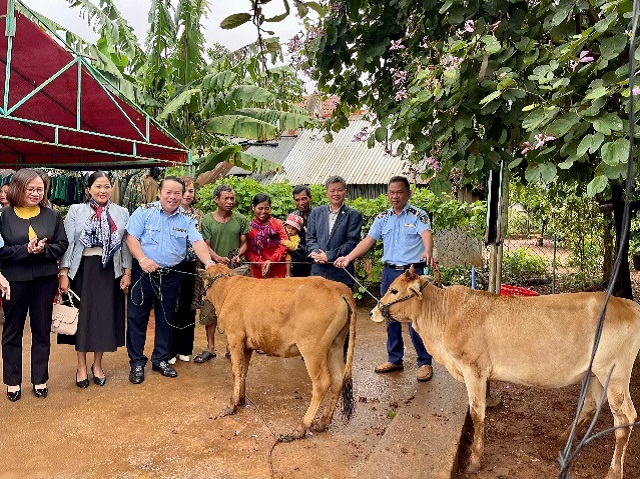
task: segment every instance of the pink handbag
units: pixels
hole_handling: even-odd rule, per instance
[[[79,310],[73,303],[73,297],[79,300],[81,299],[70,289],[68,292],[69,301],[70,305],[61,304],[61,293],[58,297],[58,301],[53,304],[53,308],[51,331],[55,333],[67,335],[75,335],[77,330],[77,326]]]

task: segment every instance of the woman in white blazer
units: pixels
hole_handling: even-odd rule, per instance
[[[73,336],[58,335],[58,343],[75,345],[77,356],[76,386],[83,389],[89,387],[89,375],[87,365],[87,352],[94,352],[94,358],[91,371],[95,385],[104,386],[107,377],[102,368],[103,353],[114,351],[125,344],[125,294],[131,282],[132,257],[123,238],[129,215],[128,210],[110,201],[112,185],[106,173],[99,170],[89,176],[87,190],[88,202],[71,206],[63,223],[69,240],[69,247],[61,260],[59,278],[59,288],[64,294],[70,289],[80,297],[77,334]]]

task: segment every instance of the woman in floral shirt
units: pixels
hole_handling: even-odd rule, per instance
[[[271,199],[269,195],[263,194],[256,194],[252,201],[252,210],[255,218],[251,221],[251,229],[248,234],[248,248],[245,255],[250,264],[252,278],[281,278],[286,276],[286,270],[284,260],[287,253],[287,247],[281,242],[287,239],[287,235],[284,229],[283,224],[279,219],[271,217]]]

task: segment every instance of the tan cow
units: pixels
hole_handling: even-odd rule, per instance
[[[575,293],[529,297],[502,296],[459,286],[442,289],[431,284],[431,277],[416,275],[412,267],[392,283],[385,295],[371,313],[371,318],[377,322],[387,320],[411,322],[435,360],[443,364],[454,378],[466,384],[474,430],[469,471],[479,470],[484,446],[484,428],[487,380],[498,380],[545,388],[556,388],[580,382],[588,369],[597,323],[605,297],[604,293]],[[633,423],[637,417],[629,392],[629,383],[634,362],[640,348],[640,307],[630,300],[610,297],[599,347],[595,356],[587,398],[579,417],[579,428],[583,429],[593,417],[603,392],[603,385],[611,373],[607,396],[615,426]],[[616,429],[615,448],[607,479],[620,479],[623,475],[624,455],[631,431],[631,427]],[[569,437],[570,427],[562,436],[563,442]]]
[[[318,277],[298,278],[261,279],[232,275],[232,271],[224,265],[217,264],[208,267],[203,277],[209,280],[207,298],[213,305],[219,321],[217,326],[226,333],[231,356],[233,380],[233,394],[222,415],[234,414],[237,406],[245,404],[245,383],[249,363],[253,350],[262,350],[273,356],[285,357],[302,356],[312,382],[312,398],[308,409],[300,425],[290,434],[279,438],[284,441],[303,438],[308,430],[323,431],[330,423],[342,390],[342,410],[345,420],[349,419],[354,409],[352,389],[352,369],[356,331],[357,310],[351,290],[346,285]],[[314,422],[315,415],[328,390],[329,394],[322,416]],[[343,358],[343,349],[348,331],[349,337],[346,364]]]

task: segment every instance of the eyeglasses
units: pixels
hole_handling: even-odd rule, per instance
[[[34,193],[39,195],[44,193],[44,188],[26,188],[27,195],[28,194],[32,194]]]

